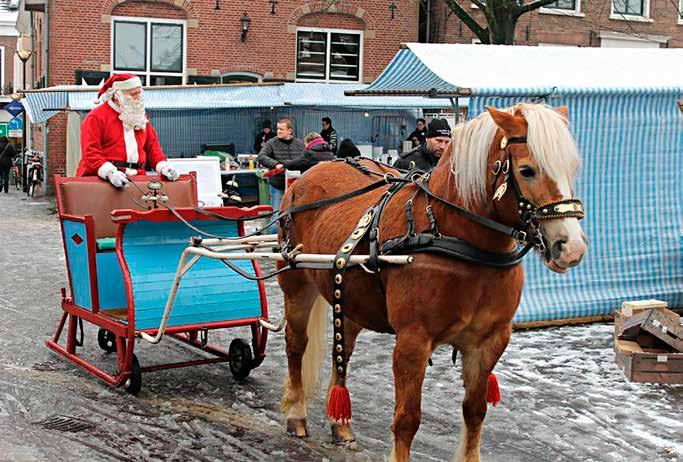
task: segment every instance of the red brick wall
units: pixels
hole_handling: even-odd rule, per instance
[[[4,55],[2,58],[4,69],[4,77],[2,93],[9,93],[9,87],[13,85],[14,75],[14,59],[17,42],[17,37],[0,37],[0,46],[4,46]],[[19,87],[23,83],[19,80]],[[27,82],[29,78],[27,75]]]
[[[523,45],[536,45],[540,42],[558,43],[585,46],[600,46],[600,40],[596,34],[601,31],[605,32],[610,31],[639,36],[653,35],[670,37],[669,47],[683,47],[683,26],[677,24],[677,14],[674,4],[678,4],[678,0],[652,0],[650,0],[650,15],[652,22],[641,22],[610,19],[611,0],[601,0],[597,1],[583,0],[581,4],[581,13],[586,14],[583,18],[540,13],[538,9],[521,17],[516,30],[516,43]],[[443,1],[437,7],[436,25],[438,33],[435,41],[450,43],[471,43],[474,36],[464,24],[453,14],[447,18],[449,9]],[[479,21],[480,25],[485,25],[482,13],[471,6],[471,2],[467,0],[459,0],[460,4]]]
[[[48,121],[48,127],[49,131],[48,135],[49,145],[47,170],[50,177],[55,174],[65,174],[66,168],[66,128],[67,122],[66,114],[61,113],[55,116]]]

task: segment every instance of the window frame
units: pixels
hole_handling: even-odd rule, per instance
[[[294,73],[296,82],[338,83],[362,83],[363,79],[363,71],[364,61],[363,57],[364,51],[364,31],[356,29],[342,29],[326,28],[304,27],[297,27],[296,31],[295,48],[295,68]],[[359,35],[358,80],[340,79],[334,79],[330,78],[331,57],[331,34],[335,33]],[[325,79],[298,78],[297,74],[299,55],[299,32],[308,32],[323,33],[327,34],[325,60],[326,58],[325,73]]]
[[[562,16],[581,17],[585,17],[585,14],[581,12],[581,0],[575,0],[575,6],[573,10],[567,9],[561,9],[553,8],[546,6],[540,8],[538,13],[545,14],[550,14]]]
[[[610,0],[610,14],[609,19],[616,20],[628,21],[641,22],[655,22],[650,16],[650,10],[651,0],[643,0],[643,15],[636,15],[619,13],[615,12],[615,0]]]
[[[683,25],[683,0],[679,0],[679,12],[677,20],[677,22],[679,25]]]
[[[236,76],[242,76],[254,78],[256,79],[256,83],[263,83],[263,75],[257,73],[244,71],[231,71],[229,72],[225,72],[220,74],[221,84],[224,84],[223,80],[225,77]]]
[[[1,55],[0,64],[0,88],[3,94],[6,90],[5,85],[6,85],[5,78],[5,69],[7,62],[6,50],[6,46],[0,44],[0,57]],[[14,60],[14,69],[21,69],[22,63],[17,56]],[[23,86],[23,77],[21,74],[22,71],[20,70],[19,77],[22,81]],[[29,83],[27,80],[27,86]],[[14,92],[17,89],[13,89]],[[18,61],[19,65],[16,64]],[[22,87],[22,92],[24,89]],[[16,54],[13,55],[16,56]]]
[[[187,20],[165,19],[161,18],[130,16],[112,16],[110,26],[111,26],[110,41],[111,74],[130,73],[146,77],[143,86],[151,86],[151,78],[157,76],[180,77],[183,85],[187,83]],[[115,68],[115,26],[117,22],[145,24],[146,28],[145,41],[145,71]],[[182,68],[181,72],[157,71],[152,71],[152,31],[154,25],[164,25],[166,24],[177,25],[181,26],[181,50]]]

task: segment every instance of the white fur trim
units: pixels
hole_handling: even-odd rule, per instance
[[[155,169],[155,171],[159,174],[161,174],[161,170],[167,166],[170,166],[170,163],[167,161],[159,161],[156,166]]]
[[[107,102],[111,108],[112,108],[118,113],[122,112],[121,111],[118,105],[113,100],[109,99]]]
[[[139,160],[139,154],[137,141],[135,135],[134,129],[127,129],[124,124],[124,140],[126,148],[127,162],[132,163],[137,163]]]
[[[114,171],[118,170],[117,169],[111,162],[105,162],[98,170],[98,176],[101,178],[106,180],[108,175]]]
[[[143,86],[142,85],[141,79],[136,76],[127,80],[114,82],[112,85],[112,88],[118,90],[130,90],[136,88]]]

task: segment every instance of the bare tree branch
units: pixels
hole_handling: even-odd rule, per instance
[[[521,15],[523,14],[550,4],[555,2],[557,0],[535,0],[531,2],[521,6],[517,10],[517,16]]]
[[[482,43],[490,43],[490,41],[488,29],[483,27],[468,13],[454,0],[444,0],[448,5],[454,14],[480,39]]]

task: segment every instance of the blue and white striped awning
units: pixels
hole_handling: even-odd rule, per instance
[[[491,96],[541,96],[579,94],[654,94],[683,92],[683,49],[640,49],[557,47],[544,47],[409,43],[403,45],[385,71],[368,87],[362,90],[351,91],[346,94],[367,96],[404,95],[442,97],[454,97],[466,95]]]
[[[346,95],[355,96],[383,96],[387,95],[404,96],[425,96],[437,94],[451,94],[458,95],[458,88],[436,75],[410,48],[401,48],[387,67],[369,87],[363,89],[348,91]]]
[[[145,105],[148,111],[181,110],[210,110],[243,108],[316,107],[374,109],[393,109],[444,108],[451,106],[446,102],[419,97],[405,98],[388,96],[383,98],[371,97],[360,98],[346,96],[345,91],[362,89],[368,85],[360,84],[285,83],[278,84],[153,87],[145,89]],[[30,120],[34,123],[44,122],[61,110],[80,111],[89,111],[96,105],[97,87],[60,86],[37,91],[27,91],[24,101]]]

